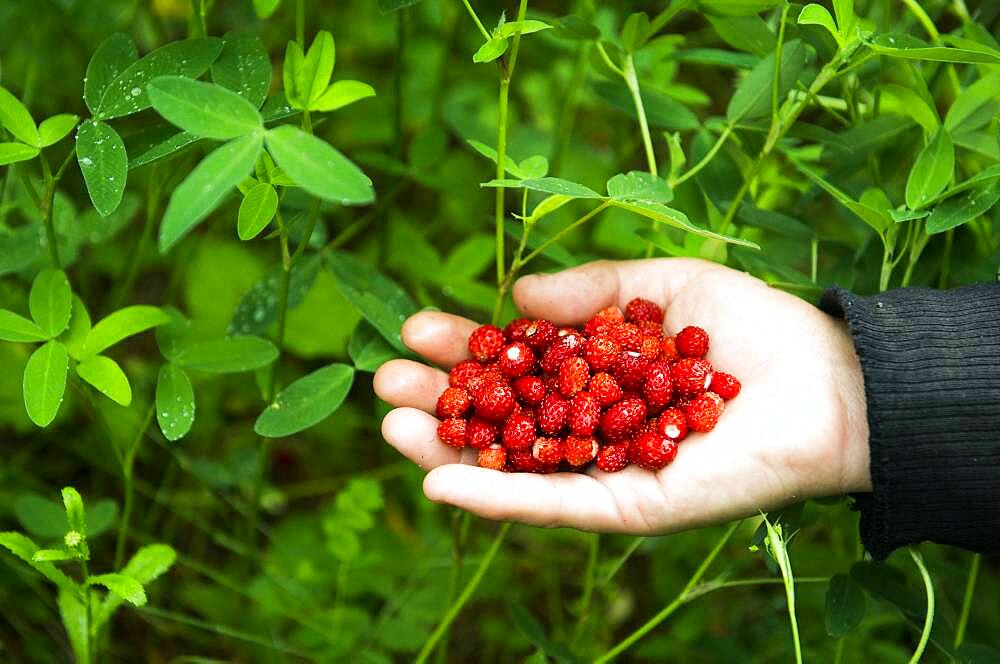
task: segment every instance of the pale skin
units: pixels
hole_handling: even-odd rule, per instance
[[[419,313],[406,321],[401,335],[405,344],[440,369],[407,360],[394,360],[381,367],[374,379],[376,393],[395,407],[382,422],[383,435],[392,446],[428,472],[422,485],[429,500],[461,507],[483,517],[550,527],[571,527],[589,531],[651,535],[671,533],[748,516],[806,499],[870,490],[868,431],[861,369],[845,325],[807,303],[742,272],[701,260],[671,258],[620,262],[596,262],[555,274],[526,276],[516,283],[512,297],[523,315],[569,325],[582,324],[599,309],[614,304],[623,307],[633,297],[646,297],[665,309],[664,328],[671,334],[691,323],[705,328],[712,338],[708,358],[716,366],[739,377],[743,386],[740,395],[728,403],[716,429],[706,434],[691,433],[681,444],[675,461],[657,473],[631,466],[615,474],[593,469],[584,474],[560,473],[547,475],[501,472],[475,467],[475,450],[448,448],[436,438],[437,419],[434,414],[437,397],[448,384],[447,370],[468,356],[466,340],[478,323],[446,313]]]

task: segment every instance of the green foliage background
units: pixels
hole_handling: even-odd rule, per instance
[[[432,306],[483,320],[515,314],[505,295],[512,271],[551,270],[599,258],[681,255],[726,262],[812,301],[834,282],[863,293],[903,285],[949,286],[997,279],[1000,257],[1000,5],[986,0],[839,0],[806,6],[770,0],[531,3],[521,24],[515,2],[398,1],[320,3],[300,0],[7,2],[0,5],[0,304],[13,314],[0,319],[0,527],[30,534],[75,577],[87,547],[92,567],[114,571],[97,591],[114,607],[145,589],[149,603],[117,614],[81,657],[80,631],[63,632],[67,602],[16,556],[0,554],[0,660],[14,662],[99,661],[407,661],[430,654],[440,661],[592,661],[656,616],[653,629],[623,652],[622,661],[788,661],[794,657],[782,571],[794,570],[797,625],[805,661],[907,661],[920,646],[926,602],[919,564],[926,564],[936,593],[926,661],[1000,662],[1000,579],[996,560],[941,546],[921,546],[922,557],[897,551],[885,566],[863,561],[848,499],[818,501],[770,515],[779,531],[748,522],[644,540],[515,526],[508,531],[428,503],[420,494],[421,472],[380,441],[379,422],[388,407],[373,396],[370,374],[384,360],[406,353],[397,336],[402,316]],[[142,545],[173,546],[177,561],[160,581],[122,564]],[[83,548],[62,537],[84,508],[65,516],[56,492],[75,485],[87,503]],[[192,37],[153,71],[131,77],[112,64],[133,60],[138,55]],[[499,116],[506,128],[507,171],[495,167]],[[502,276],[496,281],[496,200],[501,201]]]

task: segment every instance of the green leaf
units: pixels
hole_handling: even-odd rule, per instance
[[[285,57],[283,63],[283,85],[286,98],[291,108],[302,109],[306,108],[308,92],[301,89],[297,81],[298,73],[303,69],[305,56],[300,45],[294,41],[289,41],[286,47]]]
[[[480,154],[489,159],[495,164],[498,162],[498,154],[495,149],[481,142],[474,139],[467,139],[467,143]],[[529,177],[521,171],[519,167],[508,153],[505,157],[504,171],[516,178],[522,179]]]
[[[394,282],[380,273],[368,264],[349,254],[337,251],[329,256],[327,263],[338,285],[339,290],[363,317],[370,323],[401,353],[408,352],[400,337],[402,323],[410,316],[416,312],[416,307],[407,293]]]
[[[792,160],[793,164],[804,174],[815,183],[834,197],[839,202],[860,218],[878,233],[883,235],[893,223],[892,219],[886,211],[877,210],[858,202],[824,179],[810,167],[796,160]]]
[[[757,14],[781,4],[782,0],[700,0],[699,5],[702,10],[708,13],[724,16],[744,16]]]
[[[498,28],[498,35],[507,39],[513,37],[517,34],[525,35],[549,29],[553,27],[544,21],[528,19],[530,20],[512,21],[506,22]]]
[[[277,319],[279,293],[283,270],[282,265],[277,265],[258,281],[243,295],[234,312],[226,332],[235,335],[251,335],[264,333]],[[318,253],[306,256],[297,261],[291,272],[288,293],[287,309],[291,310],[300,305],[314,284],[322,262],[322,257]]]
[[[211,373],[237,373],[254,370],[268,365],[275,361],[279,354],[278,349],[269,340],[253,336],[231,336],[205,341],[199,341],[183,346],[172,360],[180,367]]]
[[[303,92],[302,100],[307,107],[311,107],[312,103],[326,90],[329,85],[335,62],[335,45],[333,36],[327,31],[321,30],[316,35],[306,54],[296,78],[297,88]]]
[[[256,15],[261,19],[267,19],[274,13],[281,4],[281,0],[253,0],[253,4]]]
[[[256,420],[254,428],[255,432],[262,436],[273,438],[289,436],[315,425],[336,411],[344,401],[353,383],[354,368],[343,364],[332,364],[317,370],[295,381],[278,394],[273,404],[267,407]]]
[[[481,273],[492,263],[495,239],[490,235],[479,233],[471,235],[454,248],[443,265],[441,272],[445,280],[450,281],[474,278]]]
[[[61,492],[67,520],[70,529],[85,537],[87,533],[86,517],[82,498],[78,491],[72,487],[64,487]]]
[[[196,406],[194,392],[190,380],[185,372],[173,363],[166,363],[159,369],[155,393],[157,422],[164,436],[171,441],[179,440],[189,432],[194,422]]]
[[[727,235],[717,233],[708,229],[698,226],[691,222],[683,212],[657,203],[641,202],[631,202],[612,200],[611,205],[639,214],[655,221],[669,225],[699,236],[722,241],[727,243],[759,249],[759,245],[751,241]]]
[[[991,49],[973,50],[940,46],[933,46],[916,37],[901,33],[876,35],[866,40],[866,44],[876,53],[898,58],[931,61],[975,64],[979,63],[988,64],[1000,64],[1000,53]]]
[[[812,3],[805,6],[799,15],[797,22],[800,25],[818,25],[824,27],[834,38],[841,45],[843,41],[833,17],[825,7]]]
[[[165,253],[216,208],[227,194],[252,171],[262,145],[261,136],[252,134],[231,141],[216,149],[201,161],[176,188],[172,194],[161,224],[159,236],[159,246],[161,253]]]
[[[854,10],[854,0],[833,0],[833,4],[838,26],[842,34],[846,35],[849,30],[853,27],[855,17]]]
[[[698,117],[687,107],[662,92],[651,87],[646,87],[641,91],[648,122],[651,127],[681,131],[693,130],[701,126]],[[593,84],[593,88],[597,95],[614,107],[633,119],[637,119],[635,104],[627,87],[622,83],[615,81],[598,81]]]
[[[361,321],[355,329],[348,344],[348,353],[357,370],[374,373],[382,364],[392,359],[400,357],[399,353],[381,336],[375,328],[365,321]]]
[[[132,394],[128,379],[118,364],[113,360],[105,356],[95,355],[86,358],[76,366],[76,372],[81,378],[103,394],[120,405],[125,406],[131,405]]]
[[[105,587],[112,592],[135,606],[142,606],[146,604],[147,600],[145,592],[141,584],[135,579],[129,576],[122,574],[102,574],[89,577],[88,584],[92,586],[97,585]]]
[[[151,52],[122,71],[110,82],[105,85],[96,109],[92,109],[95,118],[104,120],[136,113],[150,107],[150,102],[146,89],[147,83],[160,76],[174,75],[196,78],[205,72],[218,56],[222,48],[222,40],[209,37],[171,42]]]
[[[33,493],[19,495],[14,503],[14,513],[20,524],[31,534],[49,540],[61,540],[70,528],[64,506],[52,500]],[[87,507],[85,519],[87,524],[88,538],[93,538],[107,531],[115,521],[117,513],[117,507],[113,500],[103,499]]]
[[[33,554],[32,560],[35,562],[61,562],[71,560],[75,560],[79,558],[79,554],[73,551],[64,549],[40,549]]]
[[[271,63],[264,45],[257,36],[230,32],[223,36],[223,49],[218,58],[211,66],[211,75],[214,82],[237,93],[252,104],[256,108],[260,108],[266,98],[270,85],[272,72]]]
[[[1000,72],[996,72],[982,78],[962,91],[949,109],[946,115],[944,125],[949,132],[967,131],[977,129],[994,117],[1000,112],[1000,105],[997,100],[1000,96]]]
[[[542,178],[530,178],[522,180],[492,180],[480,185],[484,187],[494,187],[523,188],[531,190],[583,199],[599,199],[603,198],[600,194],[583,185],[563,179],[554,177],[546,177]]]
[[[643,12],[634,12],[627,17],[623,25],[620,35],[620,41],[622,46],[627,52],[632,52],[642,48],[645,45],[650,26],[650,22],[647,14]]]
[[[322,140],[291,125],[282,125],[267,132],[266,141],[269,152],[284,172],[308,192],[323,199],[346,205],[357,205],[368,204],[374,200],[374,192],[371,181],[359,168],[333,147]]]
[[[359,81],[351,80],[340,80],[331,84],[318,98],[311,102],[309,108],[318,111],[333,111],[365,98],[376,96],[374,88],[370,85]]]
[[[23,382],[23,395],[27,413],[30,419],[39,427],[46,427],[53,421],[61,405],[65,389],[69,358],[65,347],[59,342],[53,340],[36,349],[29,358],[24,371]]]
[[[93,356],[124,339],[158,326],[172,322],[170,316],[158,307],[147,305],[134,305],[117,310],[94,325],[87,336],[82,353],[83,356]]]
[[[82,358],[85,341],[92,328],[90,318],[84,303],[78,296],[74,294],[72,311],[69,326],[60,339],[67,349],[68,354],[73,358],[78,360]]]
[[[278,206],[278,199],[277,192],[271,184],[265,183],[258,183],[249,190],[244,197],[239,209],[237,225],[238,235],[241,240],[251,240],[264,230],[276,213]]]
[[[923,97],[911,88],[895,84],[886,84],[881,86],[884,108],[888,112],[896,111],[909,116],[923,128],[929,134],[935,132],[940,124],[936,108],[928,104]]]
[[[518,165],[519,170],[523,173],[524,177],[530,179],[536,179],[544,177],[547,175],[549,167],[548,159],[541,155],[532,155],[521,161]]]
[[[940,233],[967,223],[991,209],[1000,199],[1000,180],[994,180],[988,183],[947,199],[934,208],[926,222],[926,233],[931,234]]]
[[[506,51],[509,44],[507,39],[499,36],[494,36],[484,43],[473,55],[473,62],[478,63],[486,63],[494,61],[503,55]]]
[[[122,199],[127,178],[128,158],[124,144],[118,133],[109,125],[100,121],[88,119],[82,123],[76,135],[77,160],[91,199],[95,208],[101,216],[107,216],[116,210]]]
[[[0,309],[0,340],[12,342],[38,342],[46,340],[50,337],[34,322],[7,309]]]
[[[538,203],[533,209],[529,217],[532,221],[536,222],[545,216],[557,210],[575,198],[563,195],[554,194],[548,196]]]
[[[91,664],[88,636],[88,619],[86,607],[78,592],[60,589],[57,602],[61,619],[68,636],[77,664]],[[97,598],[93,597],[95,603]]]
[[[39,146],[39,134],[34,121],[29,112],[22,102],[5,88],[0,85],[0,127],[6,128],[12,135],[22,142],[35,147]]]
[[[32,159],[38,155],[40,151],[39,148],[15,142],[2,142],[0,145],[0,166],[11,164]]]
[[[12,532],[0,532],[0,547],[6,548],[19,558],[41,574],[60,589],[75,594],[79,593],[77,584],[50,563],[33,561],[33,557],[39,548],[33,541],[20,533]]]
[[[382,14],[386,14],[392,12],[417,4],[421,0],[378,0],[377,4],[379,9]]]
[[[600,30],[594,25],[588,21],[576,15],[571,14],[557,19],[552,27],[554,29],[553,34],[558,37],[564,39],[587,41],[596,40],[601,36]]]
[[[850,575],[839,573],[832,576],[826,591],[826,607],[825,620],[827,633],[834,638],[842,638],[862,621],[865,611],[865,598],[864,591]]]
[[[72,114],[57,114],[43,121],[38,128],[39,134],[39,147],[47,147],[60,141],[68,135],[76,125],[79,120],[79,116]]]
[[[669,203],[673,198],[673,193],[666,180],[642,171],[631,171],[626,174],[616,174],[606,184],[608,194],[612,199],[623,200],[642,201],[660,203]]]
[[[178,76],[163,76],[152,80],[147,88],[151,104],[158,113],[174,125],[196,136],[222,140],[236,138],[263,128],[263,121],[256,107],[238,94],[220,85],[198,81]]]
[[[47,269],[37,274],[32,284],[29,297],[29,309],[32,317],[40,329],[50,338],[54,338],[63,332],[68,326],[72,308],[73,296],[67,276],[62,270]]]
[[[105,39],[94,52],[88,64],[84,81],[84,100],[90,112],[96,114],[101,101],[111,83],[124,71],[139,59],[135,45],[128,35],[121,33],[114,33]]]
[[[122,574],[145,586],[158,578],[168,571],[176,560],[176,552],[170,546],[163,544],[152,544],[140,548],[121,571]],[[117,594],[107,596],[101,604],[99,612],[95,612],[94,622],[98,630],[107,622],[124,600]]]
[[[715,17],[708,14],[707,19],[721,38],[729,45],[739,50],[763,57],[773,53],[776,48],[777,36],[763,19],[756,15],[751,15],[739,17]]]
[[[772,92],[775,64],[775,56],[773,51],[759,63],[740,84],[731,98],[727,108],[726,117],[729,123],[750,120],[770,115],[772,108]],[[781,54],[779,89],[779,105],[785,97],[792,88],[810,59],[809,54],[801,40],[795,39],[785,44]]]
[[[946,188],[954,173],[954,148],[948,131],[941,127],[933,136],[929,142],[920,152],[911,170],[906,184],[905,197],[907,206],[913,209],[918,209],[939,194]]]

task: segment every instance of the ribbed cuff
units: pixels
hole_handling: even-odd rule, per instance
[[[819,305],[824,311],[847,321],[864,374],[870,441],[871,494],[856,495],[856,508],[861,511],[860,530],[865,548],[877,559],[883,559],[897,547],[928,540],[978,551],[1000,550],[1000,284],[988,284],[943,291],[909,288],[869,297],[858,296],[836,287],[825,292]]]

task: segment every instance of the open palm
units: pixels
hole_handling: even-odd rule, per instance
[[[487,518],[550,526],[568,526],[592,531],[658,535],[741,517],[803,499],[870,489],[866,422],[861,371],[845,327],[814,307],[741,272],[704,261],[689,259],[656,259],[643,261],[593,263],[552,275],[534,275],[521,279],[514,288],[515,301],[526,317],[547,318],[559,324],[580,324],[600,309],[641,296],[659,303],[665,310],[664,328],[671,334],[691,323],[707,329],[712,339],[708,357],[712,364],[739,377],[744,387],[710,434],[691,433],[681,444],[675,462],[655,473],[632,465],[619,473],[604,472],[540,474],[503,473],[474,466],[475,451],[450,448],[436,439],[435,403],[448,381],[446,372],[404,359],[385,364],[375,376],[375,392],[396,407],[383,421],[383,434],[388,442],[429,472],[423,486],[429,499],[455,505]],[[420,313],[408,320],[402,329],[405,344],[445,370],[467,357],[466,339],[478,323],[444,313]]]

